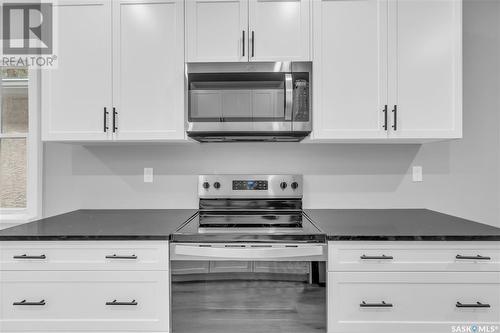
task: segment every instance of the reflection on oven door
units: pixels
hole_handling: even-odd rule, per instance
[[[172,261],[172,320],[174,333],[235,333],[257,332],[296,333],[326,332],[326,291],[324,279],[325,262],[221,261]]]

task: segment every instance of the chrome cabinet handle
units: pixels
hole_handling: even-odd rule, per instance
[[[365,260],[391,260],[395,258],[392,256],[380,255],[382,256],[369,256],[362,254],[364,255],[360,256],[360,259]]]
[[[13,256],[13,259],[33,259],[42,260],[46,259],[46,255],[32,256],[25,254],[18,256]]]
[[[116,122],[117,124],[117,116],[118,114],[116,110],[116,107],[113,107],[113,134],[114,132],[115,134],[118,129]]]
[[[107,259],[127,259],[134,260],[139,258],[135,255],[136,254],[129,256],[121,256],[114,254],[112,255],[108,255],[104,257]]]
[[[359,307],[366,308],[392,308],[393,306],[394,305],[390,303],[386,303],[385,301],[383,301],[380,303],[368,303],[364,301],[363,300]]]
[[[468,256],[456,255],[456,259],[461,260],[491,260],[491,257],[478,255],[476,256]]]
[[[245,30],[243,30],[242,33],[242,55],[244,58],[245,54],[245,40],[246,42],[245,34]]]
[[[487,304],[479,302],[474,303],[470,304],[464,304],[460,302],[457,302],[456,305],[457,308],[489,308],[491,307],[490,304]]]
[[[105,304],[108,306],[136,306],[139,304],[134,300],[133,300],[130,302],[119,302],[116,300],[111,301],[113,302],[106,302]]]
[[[14,301],[13,306],[45,306],[46,304],[45,300],[42,300],[38,302],[28,302],[25,300],[23,300],[19,302],[15,302]]]
[[[388,129],[388,105],[385,105],[384,110],[383,108],[384,118],[384,124],[383,128],[386,132]]]
[[[394,105],[394,109],[392,110],[394,117],[394,122],[392,128],[393,128],[395,132],[396,131],[398,130],[398,106],[396,105]]]
[[[109,112],[107,111],[107,107],[104,107],[104,132],[106,133],[109,128],[108,125],[108,116]]]
[[[252,50],[251,57],[254,57],[255,52],[254,51],[255,46],[254,42],[255,38],[255,34],[254,31],[251,32],[252,36],[252,44],[251,42]]]

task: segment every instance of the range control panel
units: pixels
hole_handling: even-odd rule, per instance
[[[275,197],[298,198],[302,197],[302,175],[200,175],[198,187],[199,197],[206,198],[230,198],[234,197],[257,198],[271,198]]]
[[[233,180],[232,183],[232,189],[235,190],[257,190],[261,191],[268,190],[268,181],[266,180]]]

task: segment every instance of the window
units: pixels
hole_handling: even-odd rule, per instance
[[[39,191],[40,169],[37,100],[38,76],[36,72],[23,67],[13,68],[2,67],[0,71],[0,222],[20,223],[39,216]]]

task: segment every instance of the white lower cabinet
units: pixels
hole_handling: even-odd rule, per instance
[[[0,333],[15,332],[149,332],[164,333],[169,332],[170,322],[169,318],[170,306],[168,252],[168,242],[164,241],[67,241],[53,241],[49,242],[0,242]]]
[[[484,332],[496,332],[493,328],[500,327],[500,242],[428,242],[382,241],[376,242],[341,241],[328,243],[328,333],[355,333],[403,332],[407,333],[428,332],[434,333],[459,332],[475,332],[485,328]],[[470,330],[473,324],[479,328],[475,331]]]
[[[408,241],[386,242],[375,241],[371,242],[360,242],[341,241],[329,243],[329,271],[458,271],[500,271],[500,242],[438,242],[428,241],[424,242]]]
[[[2,272],[0,285],[1,295],[1,331],[135,331],[168,332],[169,295],[168,271],[148,272],[119,271],[113,272],[72,272],[44,271],[30,273],[14,271],[10,272]]]
[[[328,309],[329,333],[364,332],[370,333],[375,332],[451,332],[452,326],[463,324],[496,325],[500,324],[500,272],[470,272],[464,273],[438,272],[331,272],[328,275],[328,295],[330,302]]]
[[[24,271],[35,271],[39,270],[50,271],[54,270],[71,271],[95,271],[102,270],[109,271],[120,270],[139,271],[168,270],[169,253],[168,243],[163,241],[45,241],[27,241],[23,242],[8,242],[0,243],[0,270]]]

